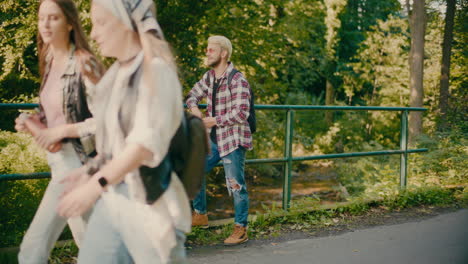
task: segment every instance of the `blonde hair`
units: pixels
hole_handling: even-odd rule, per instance
[[[151,87],[151,84],[155,83],[155,79],[156,77],[150,66],[153,58],[159,58],[163,60],[174,72],[177,76],[178,71],[177,68],[172,51],[168,42],[155,36],[152,32],[145,32],[139,34],[140,40],[142,47],[144,55],[143,66],[143,74],[142,78],[148,85],[148,87]],[[154,96],[154,90],[152,88],[149,95]]]
[[[145,61],[150,62],[153,58],[158,57],[162,59],[172,68],[176,71],[177,67],[174,58],[170,45],[167,41],[159,38],[155,36],[156,35],[152,32],[139,33],[140,40],[145,56]]]
[[[228,54],[227,59],[229,60],[231,56],[232,52],[232,45],[230,40],[224,36],[219,35],[215,35],[208,38],[208,44],[215,44],[219,45],[222,49],[228,52]]]

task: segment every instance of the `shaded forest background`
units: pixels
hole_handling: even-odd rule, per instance
[[[410,66],[412,35],[411,25],[412,1],[386,0],[238,0],[230,1],[212,0],[156,0],[158,20],[176,56],[185,95],[207,69],[203,64],[206,40],[210,35],[221,34],[231,39],[233,46],[232,61],[247,77],[255,92],[256,104],[384,106],[410,106]],[[410,185],[439,185],[468,184],[468,156],[467,137],[468,83],[467,65],[468,41],[467,0],[425,0],[425,20],[416,22],[425,24],[422,87],[422,106],[428,109],[422,116],[422,133],[413,136],[412,146],[430,148],[428,154],[412,154],[409,163]],[[400,124],[398,112],[353,112],[347,111],[325,112],[316,111],[310,112],[298,111],[296,115],[293,148],[296,156],[399,148]],[[0,103],[36,102],[39,84],[36,45],[38,0],[0,0]],[[378,195],[396,191],[398,186],[399,156],[339,160],[307,164],[321,168],[325,167],[351,195]],[[44,180],[0,182],[0,236],[7,238],[0,245],[17,244],[32,215],[46,185]],[[48,171],[44,153],[33,144],[30,137],[13,132],[13,121],[19,111],[1,111],[0,116],[0,174]],[[259,131],[255,135],[254,150],[248,153],[248,158],[274,158],[283,156],[285,114],[281,111],[257,111]],[[445,100],[441,100],[441,78],[442,48],[446,26],[447,3],[454,3],[453,35],[449,41],[451,45],[449,84]],[[247,166],[247,175],[254,184],[280,179],[282,167],[278,165]],[[222,190],[223,176],[219,169],[209,175],[209,188],[212,193]],[[89,0],[77,0],[85,30],[90,31]],[[302,165],[298,163],[294,170],[299,170]],[[103,60],[108,66],[112,60]],[[19,215],[12,211],[23,211]]]
[[[208,0],[164,1],[156,1],[158,19],[177,57],[185,94],[206,70],[203,64],[204,52],[207,37],[216,34],[223,34],[232,40],[234,48],[232,60],[247,76],[255,90],[258,103],[271,104],[324,104],[327,81],[335,91],[329,104],[352,105],[401,106],[409,105],[409,67],[408,58],[411,44],[407,11],[398,0],[379,1],[375,0],[244,0],[230,1]],[[3,102],[20,101],[30,101],[36,96],[39,83],[36,44],[36,13],[38,1],[16,0],[2,0],[0,7],[1,33],[0,46],[0,97]],[[424,71],[424,105],[430,109],[425,116],[425,132],[430,133],[437,121],[442,38],[444,32],[445,1],[426,1],[427,18]],[[466,111],[463,104],[466,100],[466,66],[467,40],[466,1],[457,1],[452,52],[449,111],[451,122],[460,125],[460,115]],[[86,30],[90,31],[89,0],[76,0],[81,12],[81,18]],[[1,127],[11,129],[6,123],[3,119]]]

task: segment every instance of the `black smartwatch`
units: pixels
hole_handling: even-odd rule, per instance
[[[104,176],[103,176],[99,178],[98,181],[102,188],[105,188],[107,186],[108,182]]]

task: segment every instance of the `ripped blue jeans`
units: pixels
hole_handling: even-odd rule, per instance
[[[234,198],[235,224],[236,224],[246,227],[248,218],[249,201],[244,172],[245,159],[246,149],[240,146],[234,151],[223,157],[220,157],[217,145],[210,140],[211,152],[207,157],[205,170],[207,174],[221,160],[222,160],[224,168],[227,188],[229,193]],[[196,212],[202,214],[206,214],[207,210],[206,193],[206,178],[204,176],[201,189],[193,201],[193,207]]]

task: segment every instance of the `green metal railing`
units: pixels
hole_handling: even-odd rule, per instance
[[[277,163],[285,163],[283,177],[283,194],[282,205],[284,210],[290,208],[291,194],[291,181],[292,163],[296,161],[303,161],[355,157],[386,155],[400,155],[400,189],[406,188],[407,180],[407,160],[408,154],[413,153],[428,152],[427,148],[413,149],[408,149],[408,115],[410,111],[425,111],[425,108],[411,107],[385,107],[363,106],[318,106],[296,105],[255,105],[255,109],[268,110],[286,110],[285,142],[284,155],[282,158],[254,159],[245,160],[247,164]],[[400,150],[386,150],[366,152],[361,152],[330,154],[309,156],[293,157],[293,152],[292,147],[294,131],[294,119],[295,111],[303,111],[317,110],[334,111],[338,110],[349,111],[394,111],[401,112],[400,121],[401,119],[400,134]],[[49,178],[51,173],[41,172],[40,173],[20,174],[6,174],[0,175],[0,181],[5,180],[15,180],[32,179]],[[0,110],[27,109],[34,109],[38,104],[8,104],[0,103]],[[201,105],[202,109],[207,105]]]

